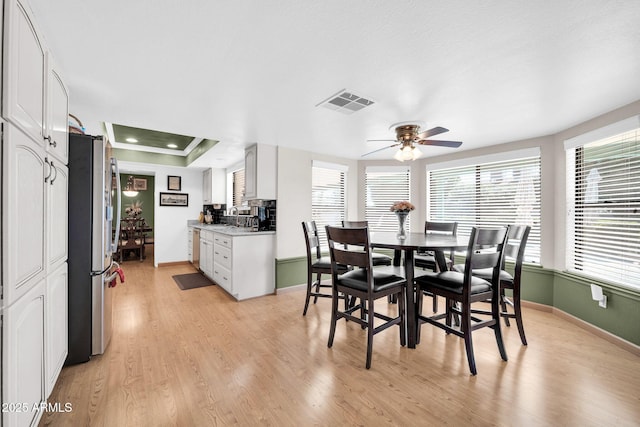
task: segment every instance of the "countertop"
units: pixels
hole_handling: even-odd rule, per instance
[[[198,228],[198,229],[210,231],[231,236],[242,236],[265,235],[274,235],[277,233],[274,231],[253,231],[249,228],[224,225],[216,224],[203,224],[196,221],[194,222],[188,221],[188,227]]]

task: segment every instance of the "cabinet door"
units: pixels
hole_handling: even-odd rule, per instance
[[[44,277],[45,267],[44,215],[46,179],[52,172],[48,162],[45,162],[44,150],[36,146],[33,140],[11,124],[3,124],[5,130],[3,143],[4,149],[3,166],[6,170],[2,211],[6,217],[6,226],[2,240],[3,253],[7,254],[3,268],[5,305],[11,304],[27,291],[35,282]]]
[[[208,169],[203,172],[203,204],[212,204],[212,169]]]
[[[9,36],[4,38],[5,42],[6,57],[5,95],[3,99],[5,116],[13,123],[18,126],[41,144],[43,144],[45,99],[44,94],[45,56],[45,48],[33,22],[27,7],[24,6],[21,0],[5,0],[6,25],[5,32]]]
[[[7,309],[3,327],[3,402],[8,404],[19,405],[3,413],[3,426],[23,426],[36,425],[43,412],[32,410],[34,406],[38,406],[45,401],[44,386],[44,318],[45,314],[44,281],[43,279],[25,295]]]
[[[257,198],[257,145],[253,145],[245,150],[245,200]]]
[[[46,357],[45,372],[45,396],[48,398],[51,393],[63,366],[68,352],[68,325],[67,321],[68,315],[68,281],[67,264],[65,263],[53,273],[47,276],[45,296],[45,345],[46,343],[45,352]]]
[[[52,174],[47,183],[47,194],[46,215],[47,219],[46,228],[46,239],[48,247],[47,256],[47,272],[51,271],[58,265],[67,260],[68,244],[68,168],[59,164],[57,160],[50,160],[50,164],[53,165]]]
[[[65,165],[68,163],[68,122],[69,118],[68,105],[68,92],[59,74],[56,66],[51,57],[51,55],[47,54],[47,86],[46,90],[48,107],[46,125],[45,139],[48,153],[49,152]]]

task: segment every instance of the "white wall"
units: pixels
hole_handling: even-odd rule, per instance
[[[301,222],[311,220],[312,161],[316,160],[344,165],[348,167],[346,196],[347,200],[347,219],[357,219],[357,202],[359,198],[357,188],[357,160],[347,159],[288,148],[278,147],[277,194],[277,243],[276,258],[280,259],[293,257],[304,256],[306,252]]]
[[[154,265],[171,262],[188,261],[188,247],[187,220],[197,220],[202,207],[202,171],[198,169],[165,166],[152,164],[119,161],[121,173],[131,173],[151,175],[155,176],[154,213]],[[189,197],[188,207],[159,206],[159,192],[168,192],[167,187],[169,175],[181,177],[181,193],[187,193]]]

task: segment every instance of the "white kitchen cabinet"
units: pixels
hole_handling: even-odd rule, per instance
[[[240,300],[274,293],[275,288],[275,234],[252,234],[231,236],[219,233],[214,233],[213,280],[236,299]]]
[[[226,169],[211,168],[203,171],[203,204],[226,204]]]
[[[43,278],[15,303],[6,309],[3,322],[3,363],[2,367],[3,395],[3,426],[24,426],[37,425],[42,413],[38,410],[32,410],[46,400],[45,389],[45,330],[44,326],[45,312],[45,282]],[[13,405],[13,407],[7,406],[5,411],[5,405]]]
[[[47,98],[46,102],[47,110],[45,132],[45,141],[47,152],[53,155],[56,159],[64,164],[68,164],[68,125],[69,117],[68,104],[69,96],[68,91],[59,73],[55,62],[50,54],[46,54],[46,58],[47,76],[45,93]]]
[[[203,204],[211,204],[212,196],[212,169],[206,169],[203,173]]]
[[[45,239],[47,243],[47,272],[53,271],[60,264],[66,262],[68,253],[68,169],[66,166],[59,164],[58,160],[49,159],[49,164],[52,165],[52,173],[45,183],[46,189],[46,232]]]
[[[4,196],[2,210],[6,226],[2,240],[4,259],[2,272],[4,285],[3,296],[5,307],[13,303],[44,277],[45,271],[45,202],[48,183],[44,183],[46,178],[54,173],[42,147],[38,146],[35,141],[10,123],[4,123],[3,148],[3,167],[6,178],[3,183]],[[62,223],[64,217],[59,225],[65,227]]]
[[[188,227],[188,261],[193,264],[193,229],[192,227]]]
[[[44,144],[45,106],[45,46],[32,18],[29,7],[21,0],[5,0],[5,35],[4,39],[5,59],[3,79],[4,84],[3,107],[3,116],[13,123],[37,141]]]
[[[205,275],[213,280],[213,233],[209,231],[202,230],[200,236],[200,268]]]
[[[247,200],[257,199],[276,200],[277,156],[277,147],[263,144],[255,144],[245,149],[245,194],[244,198]]]
[[[63,263],[56,271],[47,276],[46,282],[45,299],[45,361],[45,397],[49,397],[51,393],[64,364],[68,351],[68,272],[67,263]]]

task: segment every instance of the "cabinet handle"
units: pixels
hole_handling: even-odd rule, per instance
[[[52,168],[50,162],[49,162],[47,157],[45,157],[44,162],[49,166],[49,170],[48,174],[45,178],[44,181],[45,183],[48,182],[48,181],[51,176],[52,172]]]
[[[54,140],[52,140],[51,136],[48,136],[44,137],[44,140],[48,141],[49,145],[55,147],[53,148],[57,147],[57,142]]]
[[[57,179],[57,170],[54,165],[53,161],[50,162],[51,169],[55,171],[55,175],[50,181],[50,185],[53,185],[55,180]]]

